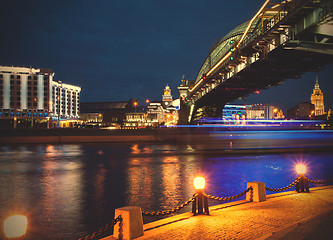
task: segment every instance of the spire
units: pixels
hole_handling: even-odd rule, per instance
[[[318,71],[316,74],[316,80],[315,89],[321,89],[319,88],[318,75]]]

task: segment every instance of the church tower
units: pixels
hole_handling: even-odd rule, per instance
[[[314,104],[315,108],[315,110],[314,115],[317,116],[325,114],[324,109],[324,101],[323,94],[320,88],[319,89],[318,76],[318,72],[316,75],[316,82],[315,87],[311,96],[311,103]]]
[[[171,104],[172,106],[173,98],[172,100],[171,90],[169,86],[167,85],[164,90],[164,93],[162,97],[162,104],[164,108],[166,108],[170,106]]]

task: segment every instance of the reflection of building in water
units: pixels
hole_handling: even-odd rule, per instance
[[[147,157],[145,158],[132,158],[129,160],[129,164],[127,172],[127,178],[128,184],[127,182],[128,189],[126,195],[128,199],[127,199],[126,203],[130,206],[142,206],[144,211],[151,211],[155,203],[152,200],[156,190],[153,183],[154,177],[154,172],[151,163],[152,159]],[[140,152],[137,145],[132,148],[136,153]]]
[[[324,107],[324,99],[323,94],[320,88],[319,89],[318,76],[318,72],[316,75],[316,82],[315,87],[311,96],[311,103],[315,106],[314,113],[315,116],[323,115],[325,114]]]
[[[163,161],[162,170],[162,176],[163,186],[162,184],[163,190],[164,208],[167,209],[173,208],[177,203],[181,201],[180,196],[181,196],[182,186],[183,185],[181,177],[181,165],[179,160],[177,156],[170,156],[168,157],[164,157]]]
[[[67,221],[72,226],[66,226],[74,230],[78,223],[79,217],[82,213],[82,194],[83,196],[82,187],[84,186],[83,182],[82,173],[80,170],[82,167],[80,161],[72,161],[65,158],[75,156],[78,154],[83,154],[79,147],[69,145],[65,147],[54,147],[50,145],[46,147],[45,159],[42,162],[42,173],[41,177],[42,193],[42,197],[40,200],[41,209],[43,209],[43,214],[52,219],[54,215],[62,219],[68,218],[69,215],[73,218]],[[63,159],[54,162],[53,157],[56,159]],[[55,228],[60,228],[63,226],[55,226]],[[57,225],[61,223],[53,223]]]

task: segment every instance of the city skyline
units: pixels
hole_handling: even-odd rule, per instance
[[[103,2],[98,5],[86,1],[46,3],[42,1],[35,1],[35,4],[25,3],[18,4],[14,1],[4,3],[5,10],[0,22],[5,38],[1,38],[2,54],[0,65],[25,67],[50,68],[55,72],[54,79],[82,87],[82,101],[122,101],[131,98],[139,99],[140,104],[144,104],[145,99],[158,100],[162,98],[164,88],[168,83],[175,98],[178,94],[177,88],[181,83],[182,74],[188,80],[194,80],[212,45],[236,26],[252,17],[261,5],[261,1],[254,3],[240,0],[232,3],[193,1],[149,2],[123,1]],[[283,85],[260,91],[260,94],[252,94],[245,100],[236,101],[244,103],[271,103],[279,106],[285,110],[310,99],[315,82],[315,73],[306,73],[299,79],[286,81]],[[331,78],[333,71],[333,64],[328,64],[319,74],[319,84],[324,94],[325,110],[333,107],[333,88]]]

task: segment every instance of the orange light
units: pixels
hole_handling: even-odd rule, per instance
[[[277,113],[278,111],[278,109],[276,107],[273,111],[275,112],[273,113]]]
[[[150,102],[148,98],[146,101],[146,103],[149,103]]]
[[[134,102],[134,106],[137,106],[139,104],[136,102]]]
[[[24,236],[26,232],[28,222],[26,217],[22,215],[14,215],[5,219],[4,224],[4,232],[6,237],[9,238],[16,238]]]
[[[194,180],[194,186],[196,190],[203,190],[205,187],[205,178],[201,177],[196,177]]]
[[[306,166],[303,164],[298,164],[296,167],[296,172],[299,174],[305,174],[306,172]]]
[[[99,114],[98,117],[102,117],[102,114]]]

